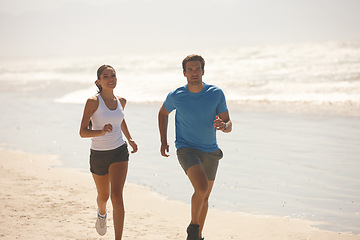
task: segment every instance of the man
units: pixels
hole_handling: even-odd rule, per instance
[[[162,156],[168,157],[169,147],[167,137],[168,115],[176,108],[175,124],[176,130],[176,138],[175,142],[179,162],[192,184],[194,191],[191,200],[191,222],[187,229],[188,236],[186,240],[198,240],[202,239],[202,231],[207,213],[208,209],[208,199],[213,186],[219,161],[222,158],[223,154],[217,144],[216,137],[216,130],[220,130],[227,133],[232,131],[232,123],[230,119],[224,95],[221,89],[215,86],[206,84],[202,80],[205,62],[201,56],[197,55],[189,55],[183,61],[183,73],[187,80],[187,85],[180,87],[169,93],[159,112],[158,118],[161,141],[161,147],[160,151]]]

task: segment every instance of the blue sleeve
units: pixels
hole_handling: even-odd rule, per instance
[[[169,112],[172,112],[175,108],[174,103],[173,105],[172,95],[173,97],[172,92],[170,92],[167,96],[165,100],[163,106],[164,104],[164,108]]]
[[[218,105],[216,110],[217,114],[220,113],[226,112],[228,110],[226,102],[225,96],[222,90],[220,88],[219,90],[219,96]]]

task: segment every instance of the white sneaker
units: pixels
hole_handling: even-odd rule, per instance
[[[95,227],[98,233],[98,234],[102,236],[106,234],[107,229],[106,220],[107,216],[103,217],[101,217],[98,213],[98,216],[96,222]]]

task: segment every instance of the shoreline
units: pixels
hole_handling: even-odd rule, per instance
[[[356,171],[359,165],[358,157],[360,153],[357,147],[359,142],[359,117],[349,114],[341,115],[324,108],[319,109],[300,104],[298,106],[266,103],[257,104],[236,103],[228,102],[231,118],[236,126],[231,134],[218,134],[219,144],[226,156],[221,163],[215,188],[212,194],[211,206],[226,211],[238,211],[253,214],[265,214],[277,216],[287,216],[314,221],[326,220],[333,224],[319,227],[325,230],[346,232],[359,234],[358,219],[359,200],[360,193],[357,189],[360,180]],[[63,166],[72,169],[81,169],[88,173],[88,155],[90,140],[79,138],[78,129],[84,104],[56,103],[54,99],[64,94],[56,89],[63,89],[63,83],[53,83],[46,95],[40,91],[35,91],[36,98],[29,100],[30,92],[4,92],[2,97],[4,103],[12,99],[11,104],[4,104],[3,109],[0,148],[13,149],[28,152],[57,155]],[[192,192],[177,161],[174,144],[174,124],[169,124],[169,135],[171,158],[165,159],[159,155],[159,136],[157,128],[157,114],[161,102],[138,103],[130,101],[125,110],[128,127],[140,147],[140,151],[132,156],[128,177],[128,181],[151,189],[171,199],[187,203]],[[171,114],[169,120],[173,122],[175,114]],[[22,115],[14,114],[14,107]],[[66,87],[71,92],[72,85]],[[43,131],[45,125],[49,131]],[[335,111],[340,106],[333,106]]]
[[[230,109],[239,110],[246,112],[272,112],[289,114],[310,115],[321,116],[340,117],[360,118],[359,104],[349,102],[339,103],[330,103],[300,102],[278,102],[256,101],[229,101],[228,104]]]
[[[28,153],[0,148],[1,195],[2,220],[0,220],[0,239],[50,239],[98,239],[99,237],[93,227],[96,215],[96,190],[90,174],[71,169],[54,167],[59,165],[58,157],[54,155],[48,155]],[[359,239],[360,235],[320,230],[312,226],[320,223],[305,220],[282,217],[255,215],[239,212],[228,212],[210,208],[204,231],[205,239],[256,239],[260,240],[295,239],[314,239],[318,240]],[[124,190],[126,215],[123,239],[139,239],[156,240],[169,238],[178,240],[185,239],[185,231],[189,218],[189,205],[184,203],[170,200],[146,187],[127,182]],[[113,238],[112,217],[109,217],[107,238]],[[113,212],[109,201],[108,206],[109,213]]]

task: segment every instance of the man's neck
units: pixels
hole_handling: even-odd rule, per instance
[[[197,84],[195,85],[191,84],[187,84],[187,87],[189,91],[193,93],[197,93],[201,92],[204,86],[204,85],[203,81],[201,84]]]

